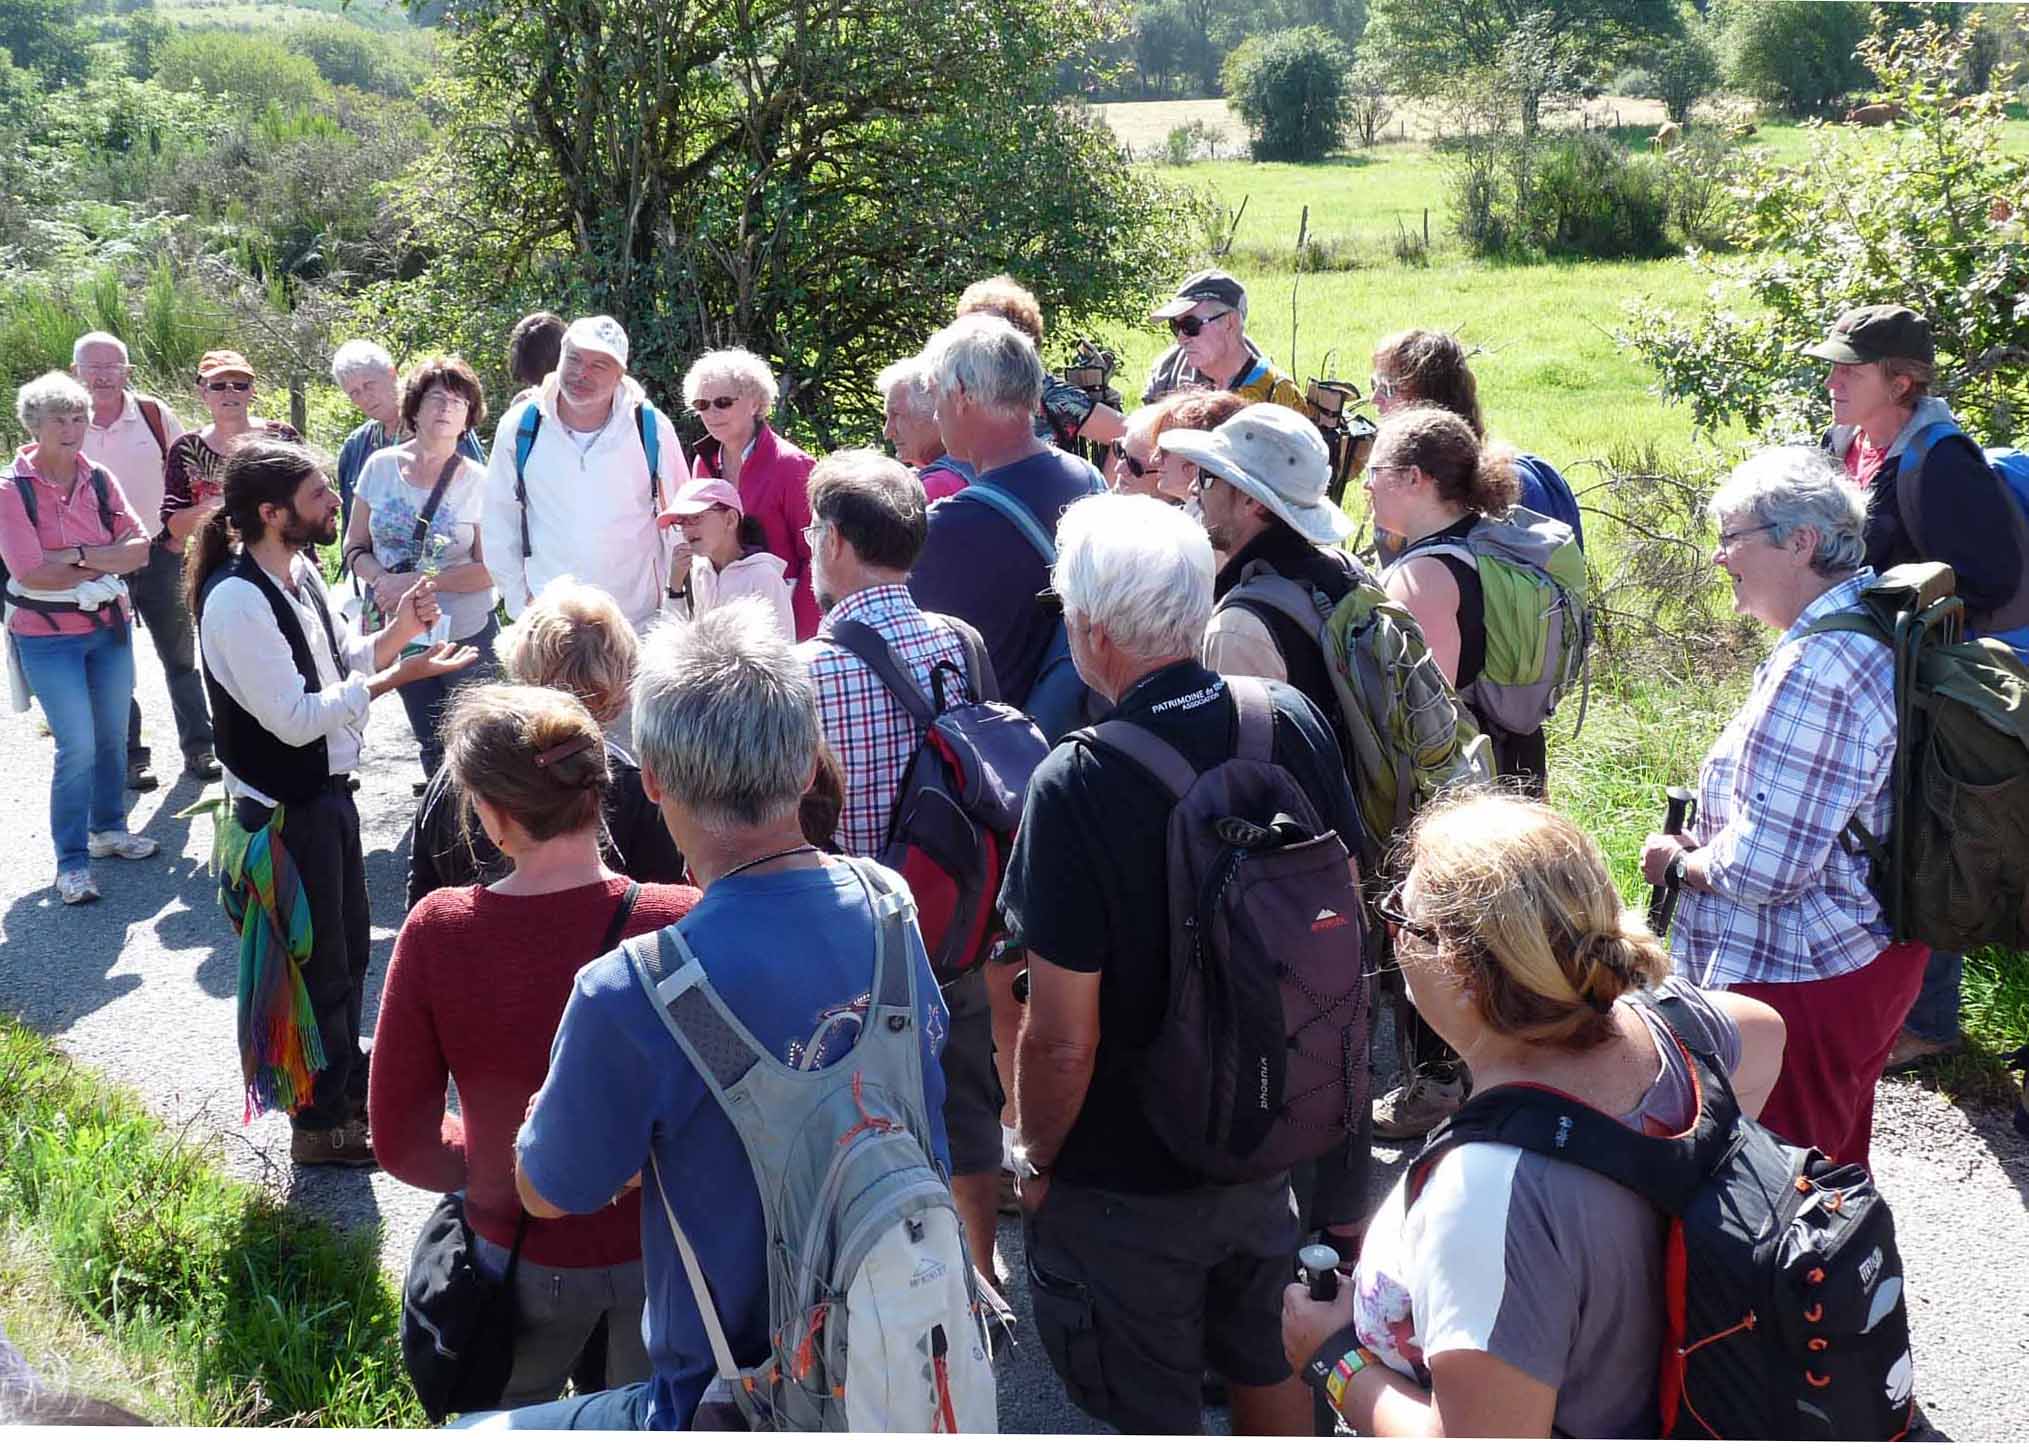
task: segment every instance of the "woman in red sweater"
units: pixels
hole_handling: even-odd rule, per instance
[[[631,882],[607,869],[600,852],[601,797],[611,771],[598,727],[581,702],[560,690],[493,684],[462,692],[445,725],[448,769],[483,830],[515,868],[496,884],[434,890],[410,912],[397,942],[381,1000],[370,1079],[369,1108],[380,1165],[405,1182],[440,1191],[463,1191],[484,1266],[502,1276],[522,1217],[514,1184],[513,1143],[528,1103],[545,1078],[551,1041],[579,969],[619,937],[648,933],[679,920],[699,896],[690,886],[642,885],[621,932],[614,932]],[[608,1382],[628,1384],[651,1373],[643,1342],[638,1193],[629,1191],[597,1215],[527,1222],[515,1283],[519,1322],[512,1375],[501,1402],[507,1409],[555,1398],[600,1319],[606,1318]],[[447,1114],[447,1081],[456,1080],[460,1112]]]

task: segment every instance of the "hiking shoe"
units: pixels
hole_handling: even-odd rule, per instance
[[[1421,1138],[1463,1104],[1467,1096],[1463,1076],[1454,1076],[1447,1080],[1425,1074],[1403,1076],[1373,1104],[1374,1135],[1378,1140],[1399,1141]]]
[[[1931,1059],[1956,1052],[1962,1045],[1961,1039],[1956,1038],[1946,1043],[1934,1042],[1903,1029],[1899,1033],[1882,1069],[1884,1074],[1915,1068]]]
[[[127,789],[139,792],[153,791],[159,787],[159,780],[146,761],[130,760],[128,767],[126,783]]]
[[[123,830],[100,832],[89,832],[88,837],[88,854],[96,860],[114,856],[128,860],[142,860],[154,855],[158,849],[158,842],[151,838],[135,835]]]
[[[220,779],[222,771],[213,753],[209,751],[201,751],[194,755],[187,757],[185,763],[186,772],[206,781],[212,781]]]
[[[64,905],[76,905],[94,902],[101,898],[91,873],[88,869],[80,868],[69,871],[60,872],[56,878],[55,885]]]
[[[379,1165],[365,1121],[354,1119],[337,1127],[325,1129],[292,1128],[291,1161],[300,1166],[324,1165],[375,1168]]]

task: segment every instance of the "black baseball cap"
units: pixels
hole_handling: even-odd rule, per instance
[[[1200,303],[1209,301],[1220,303],[1244,315],[1247,307],[1245,288],[1231,275],[1216,269],[1207,269],[1192,274],[1183,281],[1172,299],[1151,312],[1151,320],[1160,321],[1183,316]]]
[[[1803,349],[1804,354],[1832,362],[1852,365],[1872,363],[1891,358],[1935,363],[1932,329],[1925,318],[1903,305],[1879,304],[1849,310],[1838,318],[1826,339]]]

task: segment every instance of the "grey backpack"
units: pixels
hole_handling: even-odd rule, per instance
[[[918,1000],[912,960],[915,907],[904,881],[873,862],[847,859],[871,905],[877,931],[868,1004],[858,1037],[842,1060],[803,1070],[785,1065],[729,1012],[676,925],[625,943],[624,953],[669,1030],[739,1134],[760,1189],[768,1248],[770,1355],[759,1364],[737,1364],[695,1250],[673,1212],[657,1167],[656,1186],[713,1350],[718,1376],[704,1402],[732,1400],[751,1429],[789,1431],[996,1432],[994,1377],[981,1305],[946,1175],[931,1154],[919,1040],[926,1005]]]
[[[1200,774],[1171,744],[1131,721],[1108,720],[1068,737],[1082,745],[1116,751],[1148,773],[1176,801],[1168,817],[1169,983],[1164,1018],[1143,1056],[1142,1100],[1155,1134],[1175,1158],[1216,1183],[1259,1182],[1343,1144],[1367,1111],[1368,1042],[1365,922],[1356,861],[1290,772],[1273,760],[1274,713],[1267,686],[1257,678],[1227,678],[1237,714],[1233,755]]]

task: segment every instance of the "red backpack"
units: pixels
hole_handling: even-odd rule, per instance
[[[931,670],[932,698],[928,698],[879,632],[861,621],[832,623],[819,637],[857,656],[917,722],[923,737],[907,766],[892,809],[879,862],[903,876],[916,898],[920,928],[937,981],[946,984],[985,961],[999,929],[997,899],[1031,775],[1050,749],[1031,717],[995,699],[997,685],[980,636],[967,624],[950,616],[930,615],[956,632],[964,642],[965,663],[938,661]]]

